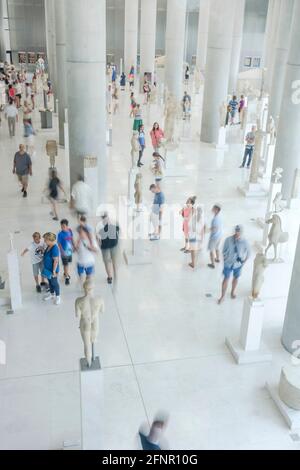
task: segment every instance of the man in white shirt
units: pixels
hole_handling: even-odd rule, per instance
[[[92,212],[93,202],[93,194],[91,189],[88,184],[85,183],[83,177],[79,176],[78,180],[73,186],[71,194],[71,207],[75,209],[77,216],[87,215]]]
[[[18,111],[15,105],[12,100],[10,100],[8,105],[5,110],[5,117],[7,118],[8,122],[9,134],[11,138],[15,136],[15,129],[16,123],[18,120]]]

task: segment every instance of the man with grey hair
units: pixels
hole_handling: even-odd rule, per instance
[[[232,273],[233,274],[233,278],[231,294],[231,298],[234,299],[236,298],[236,294],[235,294],[239,279],[242,273],[242,269],[245,264],[249,258],[251,253],[249,243],[244,239],[243,234],[243,228],[238,224],[235,228],[235,233],[231,236],[226,239],[224,245],[223,250],[224,264],[224,268],[223,272],[224,278],[222,286],[222,293],[221,297],[218,302],[220,304],[224,301],[228,286],[229,281]]]

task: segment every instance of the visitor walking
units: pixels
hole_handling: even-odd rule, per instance
[[[154,229],[153,233],[150,233],[149,238],[150,236],[150,241],[156,241],[160,240],[162,229],[162,221],[165,203],[165,195],[161,190],[160,186],[156,184],[152,184],[150,187],[150,191],[154,194],[154,198],[151,215],[151,222]]]
[[[153,125],[153,127],[150,133],[152,144],[154,152],[159,152],[159,150],[161,146],[162,139],[164,138],[164,133],[157,122],[156,121]]]
[[[242,164],[239,168],[244,168],[247,164],[247,169],[250,169],[252,161],[254,149],[255,148],[256,132],[256,126],[252,126],[252,127],[251,131],[247,133],[245,140],[246,140],[246,144],[245,149],[244,156]]]
[[[56,242],[56,235],[52,233],[46,233],[43,238],[47,247],[44,253],[43,262],[44,265],[42,273],[43,277],[47,278],[49,283],[50,291],[44,298],[44,301],[52,300],[58,306],[61,302],[60,291],[60,287],[58,279],[59,271],[59,256],[60,254],[58,246]]]
[[[83,226],[78,226],[78,232],[79,237],[75,245],[75,249],[77,253],[78,257],[77,264],[77,270],[81,285],[87,280],[91,278],[94,274],[95,270],[95,253],[97,253],[97,248],[95,244],[93,239],[90,243],[91,238]]]
[[[12,99],[11,101],[10,99],[9,103],[5,109],[5,117],[7,118],[10,138],[13,138],[15,135],[16,122],[18,122],[18,111]]]
[[[131,111],[129,117],[134,117],[134,112],[137,105],[136,100],[134,96],[134,94],[135,93],[131,92],[130,97],[130,107]]]
[[[74,246],[73,232],[69,227],[69,223],[67,219],[63,219],[61,222],[61,230],[59,233],[57,238],[61,256],[62,263],[64,271],[65,284],[67,287],[70,283],[70,278],[71,280],[70,274],[69,267],[72,262],[72,257],[75,245]]]
[[[208,249],[210,253],[210,264],[207,266],[212,269],[215,269],[215,263],[220,263],[220,246],[223,234],[222,224],[221,215],[220,217],[221,207],[219,204],[215,204],[212,209],[213,217],[210,228],[210,234],[209,238]]]
[[[150,85],[148,81],[145,81],[143,86],[144,100],[144,104],[148,104],[150,101],[151,89]]]
[[[108,213],[104,213],[101,217],[102,221],[102,227],[97,235],[97,239],[100,247],[105,268],[107,275],[107,280],[108,284],[112,284],[113,280],[117,281],[117,276],[119,253],[119,239],[120,229],[118,224],[113,224],[110,220]]]
[[[164,175],[165,164],[165,160],[158,152],[154,152],[153,155],[153,162],[151,170],[155,178],[155,182],[157,186],[161,187],[161,185]]]
[[[19,183],[21,184],[23,196],[25,199],[28,195],[28,191],[29,175],[32,176],[32,163],[31,159],[29,155],[25,150],[25,145],[21,144],[20,143],[19,150],[15,155],[13,165],[13,174],[17,175]]]
[[[192,212],[192,210],[196,202],[197,197],[195,195],[194,197],[190,197],[187,201],[180,213],[183,219],[183,230],[185,241],[185,246],[180,251],[184,252],[185,253],[189,253],[189,222]]]
[[[142,159],[144,151],[146,147],[145,134],[143,125],[142,124],[139,128],[139,135],[138,139],[139,143],[139,157],[137,165],[139,168],[145,164],[142,163]]]
[[[39,232],[35,232],[32,236],[33,240],[31,243],[21,254],[22,258],[26,253],[29,253],[31,258],[32,268],[34,278],[37,292],[40,293],[42,292],[42,287],[47,287],[46,279],[42,275],[44,267],[43,261],[44,257],[44,253],[47,247],[44,241],[43,241]],[[40,275],[41,277],[41,283],[40,280]]]
[[[119,91],[117,87],[115,87],[112,96],[113,109],[113,113],[115,116],[119,108]]]
[[[191,100],[191,96],[185,90],[184,95],[182,101],[183,115],[183,120],[190,119],[191,115],[191,105],[192,101]]]
[[[245,105],[246,103],[244,95],[241,95],[239,103],[238,111],[239,113],[239,123],[240,125],[243,121],[243,118],[245,110]]]
[[[122,91],[124,91],[126,87],[126,76],[124,72],[122,72],[120,79],[120,87]]]
[[[192,269],[196,269],[198,258],[199,253],[202,248],[204,240],[205,234],[205,230],[204,215],[203,208],[200,206],[195,207],[195,204],[192,208],[191,214],[188,223],[188,241],[190,249],[191,257],[191,263],[188,264]]]
[[[82,176],[78,176],[78,181],[73,185],[71,193],[71,198],[70,205],[71,209],[74,209],[78,217],[82,215],[87,215],[92,212],[93,202],[93,193],[89,185],[84,182],[84,178]]]
[[[59,193],[59,189],[66,195],[66,193],[64,189],[60,179],[58,178],[57,171],[55,170],[51,170],[50,175],[50,177],[48,185],[48,198],[50,202],[52,208],[51,215],[53,215],[53,220],[58,221],[57,204]]]
[[[168,415],[165,413],[160,412],[156,416],[149,430],[149,424],[144,424],[140,427],[139,432],[139,436],[142,450],[147,451],[156,451],[167,450],[167,444],[164,440],[163,436],[167,427],[169,419]]]
[[[224,301],[228,286],[231,275],[233,274],[233,279],[231,293],[231,298],[234,299],[236,298],[236,290],[240,276],[241,276],[243,268],[250,256],[250,248],[249,243],[244,239],[243,234],[242,227],[239,225],[235,227],[235,231],[234,235],[227,238],[223,248],[224,268],[223,272],[224,278],[222,285],[222,293],[221,297],[218,302],[220,304]]]
[[[129,74],[129,82],[130,88],[133,88],[134,87],[135,73],[135,69],[133,65],[132,64]]]
[[[139,104],[137,104],[134,110],[134,118],[133,131],[138,131],[140,127],[141,126],[143,125],[142,112],[141,108]]]
[[[237,98],[234,94],[232,98],[229,102],[230,112],[230,124],[233,125],[234,125],[234,123],[238,108],[239,104],[238,100],[237,102]]]

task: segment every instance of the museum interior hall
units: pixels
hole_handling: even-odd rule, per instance
[[[300,450],[300,20],[300,0],[0,0],[0,450],[192,451],[213,450]]]

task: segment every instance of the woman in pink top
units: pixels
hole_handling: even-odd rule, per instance
[[[192,217],[193,208],[196,202],[197,197],[195,196],[188,199],[185,205],[180,213],[184,220],[183,223],[183,230],[185,238],[185,247],[180,250],[184,252],[185,253],[189,253],[189,226],[191,215]]]
[[[160,129],[158,122],[154,123],[152,131],[150,133],[151,138],[154,151],[154,152],[158,152],[161,145],[161,141],[163,137],[164,139],[164,133],[162,129]]]

